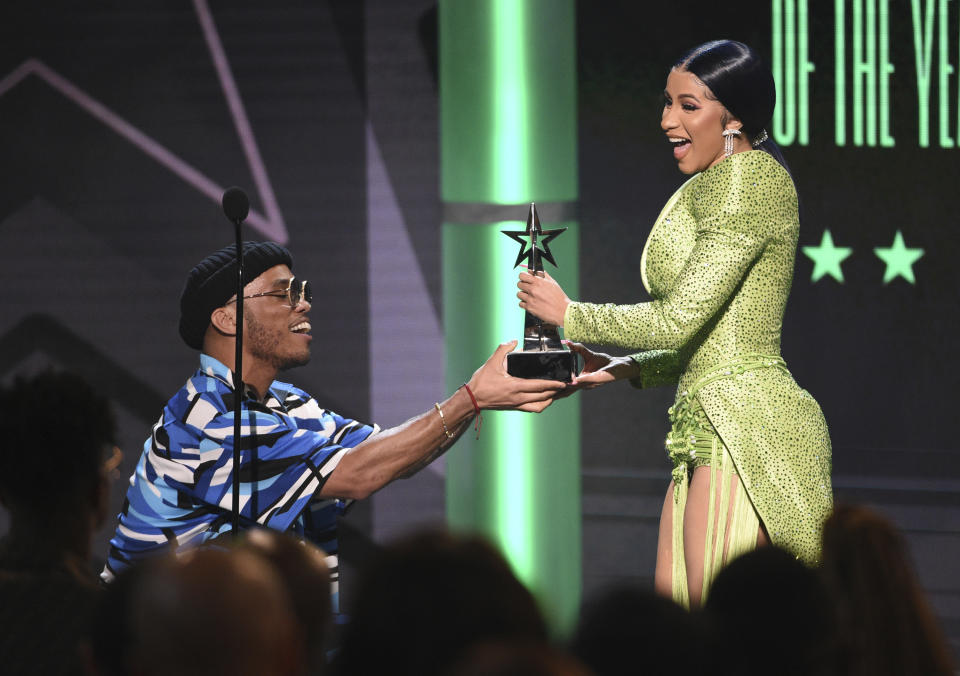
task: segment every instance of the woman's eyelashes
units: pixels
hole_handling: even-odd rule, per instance
[[[683,102],[681,105],[681,109],[690,112],[698,110],[699,106],[691,102]],[[668,96],[664,96],[663,103],[664,109],[669,109],[673,102]]]

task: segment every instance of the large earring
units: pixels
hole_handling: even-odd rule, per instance
[[[734,137],[737,137],[741,135],[741,131],[737,129],[725,129],[722,133],[724,140],[724,156],[729,157],[733,154],[734,146]]]

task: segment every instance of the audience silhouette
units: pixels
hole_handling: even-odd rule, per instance
[[[327,563],[327,555],[317,547],[298,538],[269,529],[253,529],[246,532],[239,545],[239,549],[249,551],[264,558],[277,572],[292,605],[300,636],[305,652],[307,673],[313,676],[323,673],[329,647],[329,636],[331,625],[330,574]]]
[[[719,573],[702,610],[712,625],[721,649],[721,658],[714,660],[722,671],[744,675],[777,673],[786,676],[827,676],[835,673],[836,650],[833,608],[818,574],[784,550],[769,546],[751,551],[734,560]]]
[[[656,595],[653,591],[625,585],[609,588],[583,604],[579,623],[571,642],[571,652],[599,676],[625,676],[639,674],[671,674],[675,676],[708,673],[714,660],[713,638],[701,616],[687,611],[666,597]]]
[[[305,673],[304,647],[289,597],[278,573],[265,558],[249,550],[205,547],[178,555],[158,556],[122,572],[107,588],[94,642],[94,661],[102,676],[298,676]]]
[[[352,618],[345,630],[342,647],[334,664],[336,674],[347,676],[387,673],[430,675],[441,674],[450,669],[475,646],[500,639],[546,645],[547,628],[532,595],[515,576],[503,556],[482,538],[424,531],[386,547],[366,573],[350,613]]]
[[[0,502],[10,512],[11,528],[0,541],[0,668],[4,674],[97,674],[101,676],[233,675],[240,676],[356,676],[385,673],[449,676],[618,676],[622,674],[781,674],[787,676],[946,676],[953,673],[952,655],[916,577],[904,538],[886,518],[862,506],[838,506],[823,528],[823,561],[819,570],[808,568],[785,551],[765,546],[733,560],[716,578],[702,611],[691,613],[650,591],[628,586],[612,587],[585,603],[567,652],[549,641],[547,625],[533,596],[514,574],[504,557],[483,538],[430,530],[411,535],[381,549],[358,583],[340,646],[333,645],[329,570],[326,553],[289,535],[255,528],[238,541],[216,540],[197,550],[149,559],[125,571],[103,591],[90,564],[90,537],[107,514],[110,469],[118,463],[114,418],[108,403],[78,376],[50,371],[0,389]]]
[[[109,404],[79,376],[68,373],[48,371],[30,378],[17,378],[11,386],[0,390],[0,501],[10,514],[10,530],[0,541],[0,671],[9,676],[20,674],[84,674],[84,646],[88,646],[92,616],[100,587],[90,563],[90,541],[93,533],[105,517],[109,499],[109,471],[119,462],[120,452],[115,446],[115,420]]]
[[[838,506],[825,525],[823,535],[823,577],[837,610],[840,651],[840,673],[856,676],[940,676],[954,673],[951,657],[942,633],[917,579],[904,539],[888,520],[870,509],[858,506]]]

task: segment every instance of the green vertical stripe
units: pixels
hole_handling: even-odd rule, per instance
[[[503,204],[531,201],[572,201],[577,199],[577,160],[574,7],[572,0],[460,0],[440,2],[441,191],[443,200],[450,202],[485,202]]]
[[[469,432],[447,455],[447,513],[451,528],[481,531],[495,543],[507,557],[519,578],[535,593],[557,631],[569,629],[575,619],[579,601],[580,577],[579,403],[576,396],[557,402],[539,416],[517,412],[485,412],[479,441]],[[504,229],[518,229],[522,222],[483,224],[444,224],[442,231],[442,267],[447,390],[456,389],[501,342],[521,337],[524,316],[515,299],[517,271],[513,267],[519,245],[499,232]],[[568,231],[551,243],[551,250],[562,267],[552,272],[568,293],[577,295],[579,284],[577,270],[578,224],[567,222]]]
[[[519,201],[530,193],[526,165],[530,160],[526,124],[528,120],[527,79],[527,67],[524,40],[526,29],[526,15],[523,3],[494,0],[491,4],[490,18],[490,33],[493,43],[490,54],[493,87],[490,96],[492,126],[490,140],[492,165],[495,169],[492,190],[495,201],[507,203]]]
[[[575,202],[577,198],[575,40],[573,0],[441,0],[439,7],[440,48],[441,192],[445,203],[520,204],[532,202]],[[534,591],[556,631],[572,628],[578,610],[580,583],[579,401],[574,397],[557,403],[541,415],[512,412],[486,412],[479,441],[467,434],[447,456],[447,513],[451,527],[481,531],[500,547],[521,579]],[[500,342],[522,338],[523,312],[517,307],[515,259],[518,245],[499,231],[518,228],[524,223],[444,223],[442,231],[442,269],[447,388],[457,388]],[[571,296],[577,296],[578,224],[566,223],[570,230],[550,244],[561,267],[556,275]],[[525,208],[515,215],[519,222],[527,216]]]
[[[835,142],[837,146],[844,146],[846,142],[846,81],[845,76],[846,72],[845,26],[845,0],[835,0],[835,30],[834,34],[835,56]]]

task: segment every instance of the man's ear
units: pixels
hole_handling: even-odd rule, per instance
[[[215,309],[211,314],[210,322],[214,329],[223,335],[232,336],[236,334],[236,328],[235,315],[232,309],[225,306],[222,306]]]

